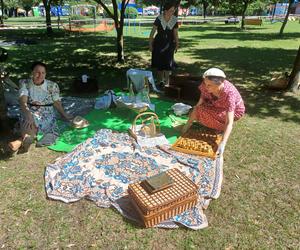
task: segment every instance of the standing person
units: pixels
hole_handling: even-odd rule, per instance
[[[169,86],[169,76],[171,72],[175,67],[174,54],[177,50],[179,45],[178,34],[178,25],[177,18],[174,14],[176,7],[173,3],[169,2],[164,5],[163,9],[163,13],[158,16],[154,22],[153,27],[150,34],[149,41],[149,48],[152,53],[151,67],[157,69],[158,79],[161,85]],[[157,35],[154,37],[155,33]]]
[[[34,62],[31,67],[32,72],[32,76],[30,79],[20,80],[19,100],[21,112],[21,117],[20,121],[21,129],[21,138],[11,142],[8,145],[12,153],[18,151],[22,146],[25,153],[33,142],[38,132],[42,132],[44,136],[42,139],[46,144],[50,144],[54,143],[58,131],[54,109],[55,108],[65,120],[71,120],[73,117],[65,112],[60,100],[59,92],[59,88],[57,84],[49,80],[45,79],[46,75],[47,65],[41,62]]]
[[[226,80],[226,76],[224,72],[217,68],[211,68],[203,73],[203,81],[199,88],[201,95],[198,102],[191,113],[187,122],[183,129],[183,133],[189,129],[194,121],[199,121],[203,126],[223,132],[223,138],[218,150],[219,154],[223,154],[225,146],[233,128],[233,123],[241,118],[245,112],[245,108],[243,100],[240,94],[233,84]]]

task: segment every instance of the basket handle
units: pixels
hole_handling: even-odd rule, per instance
[[[151,116],[145,120],[148,120],[152,118],[150,117],[154,117],[154,118],[157,122],[159,126],[159,119],[156,113],[152,112],[144,112],[139,114],[135,117],[135,118],[132,125],[132,130],[135,134],[136,130],[136,123],[138,119],[146,115]]]

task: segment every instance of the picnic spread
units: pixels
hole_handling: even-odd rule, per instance
[[[196,205],[180,214],[174,215],[171,210],[170,212],[172,217],[154,225],[157,227],[172,228],[176,228],[180,225],[196,230],[207,227],[208,223],[203,210],[208,207],[210,201],[219,197],[221,189],[222,179],[222,158],[213,159],[191,155],[172,150],[170,149],[170,145],[163,145],[155,147],[140,147],[135,140],[126,132],[114,132],[109,129],[100,129],[93,136],[77,146],[73,151],[63,156],[58,158],[55,162],[48,165],[45,172],[45,187],[47,195],[50,198],[68,203],[84,199],[92,200],[97,206],[105,208],[112,207],[116,208],[122,215],[142,226],[145,224],[136,210],[128,194],[128,185],[134,183],[142,181],[149,177],[171,169],[177,169],[198,186],[197,193],[197,200]],[[169,211],[165,211],[168,215]]]
[[[140,226],[147,227],[177,228],[181,225],[195,230],[207,227],[208,222],[204,212],[211,200],[220,196],[223,172],[223,157],[217,154],[218,145],[221,140],[220,135],[193,127],[181,136],[179,127],[187,121],[187,114],[192,107],[182,103],[175,103],[149,97],[149,81],[153,85],[151,75],[146,77],[136,72],[128,74],[129,94],[110,90],[106,91],[104,95],[91,102],[81,102],[77,111],[84,107],[91,112],[78,112],[70,123],[58,122],[59,133],[49,139],[46,134],[38,143],[50,149],[67,153],[48,165],[45,170],[45,188],[47,197],[68,203],[77,201],[81,199],[88,199],[94,202],[97,206],[105,208],[113,207],[124,216]],[[79,103],[75,100],[69,108],[74,110]],[[133,85],[138,84],[139,88]],[[54,141],[56,142],[48,147]]]
[[[177,126],[185,123],[187,115],[177,116],[187,113],[190,106],[181,103],[176,105],[172,102],[165,101],[152,97],[150,105],[143,104],[135,105],[128,103],[128,97],[124,98],[124,93],[116,93],[108,92],[110,98],[101,99],[101,106],[106,107],[102,110],[94,109],[83,117],[79,116],[73,121],[73,125],[65,127],[55,144],[48,148],[68,153],[47,166],[45,173],[45,186],[48,197],[68,203],[88,198],[101,208],[113,207],[125,217],[131,220],[139,226],[148,227],[176,228],[181,225],[195,230],[207,227],[208,222],[204,212],[212,199],[216,199],[220,195],[223,172],[222,167],[223,159],[214,154],[210,155],[206,152],[207,146],[204,149],[200,148],[195,154],[191,148],[184,150],[175,147],[184,135],[180,136],[180,130],[176,130]],[[217,135],[210,134],[206,131],[201,132],[196,129],[192,133],[198,133],[203,143],[207,142],[215,154]],[[108,100],[117,104],[113,109],[109,103],[104,104]],[[178,107],[182,108],[183,112],[178,112]],[[79,127],[80,122],[87,125]],[[198,153],[202,150],[202,154]]]

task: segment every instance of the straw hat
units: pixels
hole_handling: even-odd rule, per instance
[[[224,72],[220,69],[216,68],[211,68],[207,70],[206,70],[203,75],[203,78],[210,76],[221,77],[226,78],[226,76]]]
[[[84,128],[88,126],[89,126],[89,122],[87,120],[80,116],[76,116],[72,121],[72,126],[75,128]]]

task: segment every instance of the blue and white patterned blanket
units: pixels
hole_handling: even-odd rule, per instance
[[[46,191],[49,198],[59,200],[67,203],[77,201],[84,198],[94,201],[99,207],[114,207],[122,214],[126,217],[139,223],[140,220],[134,210],[128,196],[127,190],[128,184],[141,180],[172,168],[177,168],[185,174],[199,186],[199,197],[197,206],[158,225],[160,227],[174,228],[181,224],[182,225],[195,230],[206,227],[208,224],[207,219],[203,211],[208,205],[211,199],[216,199],[220,194],[223,174],[222,165],[222,159],[218,158],[215,161],[208,158],[203,158],[170,150],[168,146],[163,146],[151,148],[141,148],[127,133],[116,133],[107,129],[100,129],[95,136],[80,144],[71,152],[59,158],[53,163],[48,165],[45,172],[45,179]]]

